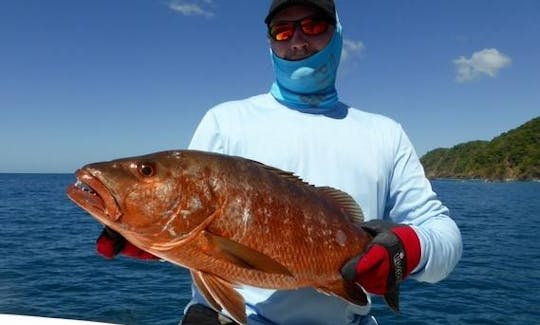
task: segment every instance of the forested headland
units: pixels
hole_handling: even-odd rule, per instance
[[[440,148],[430,151],[420,158],[424,167],[427,177],[431,179],[438,178],[479,179],[493,181],[522,180],[540,180],[540,117],[537,117],[516,128],[503,133],[489,141],[472,141],[459,144],[451,148]]]

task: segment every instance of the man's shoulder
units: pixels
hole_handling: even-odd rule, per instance
[[[221,113],[229,114],[240,111],[259,106],[266,107],[270,105],[275,102],[269,93],[260,94],[245,98],[233,100],[226,101],[218,104],[212,107],[210,111],[216,114],[223,114]]]
[[[401,129],[401,124],[389,117],[381,114],[377,113],[370,112],[359,108],[349,107],[349,113],[353,119],[360,121],[368,125],[372,126],[376,128],[392,128],[392,129],[396,128]]]

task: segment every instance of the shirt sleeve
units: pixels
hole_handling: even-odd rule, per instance
[[[410,277],[425,282],[437,282],[448,276],[462,256],[462,242],[460,232],[455,222],[450,218],[448,208],[443,205],[432,190],[430,182],[425,176],[424,170],[409,139],[401,127],[396,141],[393,171],[390,177],[389,191],[385,214],[395,222],[411,225],[418,235],[421,245],[421,258],[419,264]]]
[[[224,153],[223,141],[221,133],[219,127],[218,121],[213,111],[209,110],[204,116],[201,120],[199,124],[194,133],[190,143],[187,149],[193,150],[197,150],[214,152],[219,153]]]

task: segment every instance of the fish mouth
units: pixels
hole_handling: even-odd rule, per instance
[[[69,186],[66,190],[67,196],[75,203],[95,217],[106,225],[110,225],[113,221],[118,221],[122,213],[111,191],[96,176],[92,175],[90,171],[83,169],[79,169],[75,174],[77,179],[75,183]]]

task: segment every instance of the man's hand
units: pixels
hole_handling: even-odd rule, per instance
[[[129,257],[146,260],[150,260],[159,259],[159,258],[145,251],[140,249],[129,242],[123,237],[118,233],[108,227],[105,227],[96,242],[96,249],[99,254],[108,259],[113,259],[116,255],[121,254]]]
[[[399,283],[409,275],[419,263],[421,254],[421,248],[419,239],[412,227],[381,220],[372,220],[360,226],[374,237],[364,252],[348,261],[340,271],[346,281],[357,283],[370,293],[384,296],[387,303],[394,311],[399,311]]]

